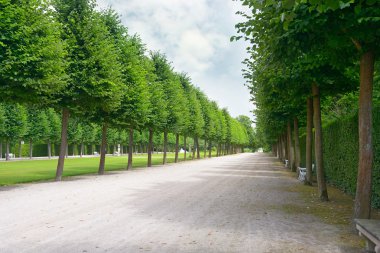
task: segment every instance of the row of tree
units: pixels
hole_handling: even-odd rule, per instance
[[[33,156],[33,150],[34,144],[45,144],[46,147],[42,153],[39,149],[39,155],[44,154],[51,158],[55,151],[55,146],[60,143],[61,122],[58,114],[53,108],[43,109],[38,109],[31,107],[26,107],[19,104],[0,104],[0,144],[0,158],[2,158],[3,152],[3,140],[5,143],[5,158],[9,161],[11,148],[15,149],[13,155],[17,153],[20,158],[23,154],[22,146],[27,140],[29,149],[28,153],[31,160]],[[163,151],[163,133],[158,133],[153,136],[153,140],[149,144],[149,130],[145,129],[138,129],[133,131],[132,141],[129,143],[129,131],[123,128],[111,127],[107,128],[107,153],[120,154],[124,154],[126,150],[135,150],[135,152],[148,153],[148,146],[152,144],[152,151]],[[70,117],[68,125],[68,144],[66,147],[66,156],[69,155],[69,144],[72,148],[71,155],[81,155],[99,153],[99,147],[101,143],[102,135],[102,126],[96,123],[88,121],[84,118]],[[227,136],[231,136],[230,141],[229,153],[235,153],[243,147],[241,143],[252,148],[254,134],[250,119],[246,116],[240,116],[236,119],[228,118],[230,122],[230,128],[226,128]],[[181,136],[178,143],[177,136],[172,133],[168,133],[167,143],[168,149],[175,152],[177,144],[181,149],[195,152],[192,156],[194,159],[196,149],[204,149],[204,157],[211,156],[211,150],[214,148],[218,156],[227,153],[227,146],[221,146],[219,142],[214,139],[204,139],[202,143],[197,144],[201,147],[196,147],[193,138],[188,140]],[[129,145],[133,147],[124,148]],[[214,122],[219,122],[216,118]],[[205,154],[208,149],[209,153]],[[205,138],[202,134],[201,138]],[[187,148],[185,145],[187,140]]]
[[[306,150],[307,183],[311,185],[312,165],[312,153],[313,127],[315,134],[314,144],[318,189],[320,199],[326,201],[328,196],[324,174],[321,111],[321,98],[338,96],[359,89],[359,159],[356,196],[355,201],[355,218],[369,218],[371,209],[371,187],[373,160],[372,129],[372,99],[376,57],[380,52],[377,44],[380,39],[380,2],[375,0],[343,0],[339,1],[307,0],[256,1],[252,0],[241,0],[242,4],[249,7],[250,13],[239,12],[247,20],[236,25],[239,34],[231,40],[243,38],[252,43],[248,50],[250,57],[245,60],[247,67],[244,73],[257,107],[256,113],[258,133],[264,141],[273,145],[273,149],[281,158],[289,160],[290,167],[294,170],[300,165],[299,138],[299,126],[306,126],[307,139]]]
[[[191,80],[186,74],[174,72],[172,67],[164,55],[158,52],[147,53],[145,47],[137,35],[130,35],[117,14],[111,9],[98,11],[94,0],[37,0],[19,1],[5,0],[0,2],[0,32],[0,100],[4,101],[0,115],[0,134],[6,142],[27,139],[31,142],[43,137],[47,142],[57,139],[57,118],[46,115],[54,111],[62,111],[60,145],[60,151],[55,180],[61,180],[68,141],[68,130],[70,114],[82,122],[89,122],[101,126],[102,137],[100,155],[99,174],[103,174],[107,142],[107,133],[110,127],[121,130],[127,129],[129,144],[128,169],[132,164],[133,131],[148,131],[148,166],[151,166],[153,136],[158,133],[164,133],[163,163],[166,163],[166,157],[168,133],[176,135],[176,162],[178,158],[178,142],[180,134],[184,136],[185,150],[187,137],[193,137],[199,158],[199,142],[200,138],[228,153],[248,144],[249,139],[245,125],[230,116],[226,109],[219,109],[216,103],[208,99],[205,94],[191,84]],[[29,126],[25,128],[18,119],[13,122],[13,116],[22,117],[29,114]],[[26,113],[17,113],[13,110],[23,110],[19,104],[24,104],[29,108]],[[16,135],[13,131],[24,132],[25,136]],[[49,126],[49,130],[39,128]],[[43,108],[46,114],[39,113]],[[51,122],[45,123],[45,117]]]

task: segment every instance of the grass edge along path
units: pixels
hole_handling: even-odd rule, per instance
[[[0,161],[0,186],[7,186],[17,184],[44,181],[52,181],[55,177],[57,163],[57,159],[45,159],[41,160],[30,160],[8,161]],[[73,176],[97,174],[99,163],[99,157],[85,157],[81,158],[69,158],[65,160],[65,166],[63,176],[65,178]],[[127,156],[107,156],[106,160],[105,169],[107,171],[117,171],[126,170],[127,164]],[[133,169],[144,168],[147,166],[147,155],[133,154]],[[152,154],[152,165],[162,165],[162,154]],[[174,153],[168,153],[167,163],[174,163]],[[179,161],[183,161],[183,156],[179,156]],[[188,161],[191,160],[191,157],[187,157]]]

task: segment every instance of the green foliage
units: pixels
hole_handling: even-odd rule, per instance
[[[57,143],[60,141],[61,135],[61,121],[59,115],[51,108],[50,108],[46,110],[46,114],[49,122],[49,133],[48,140],[49,140],[53,143]]]
[[[182,86],[183,87],[186,99],[185,110],[183,110],[184,114],[182,113],[183,118],[186,122],[186,131],[189,135],[194,136],[202,136],[203,134],[205,122],[204,118],[207,116],[203,114],[206,111],[202,111],[202,107],[200,99],[203,99],[200,97],[201,92],[195,89],[190,83],[190,79],[185,76],[181,76],[180,78]]]
[[[166,109],[168,113],[168,117],[164,125],[164,129],[175,133],[181,133],[183,129],[184,125],[186,121],[182,117],[182,113],[185,107],[185,101],[183,91],[179,77],[175,75],[170,64],[166,58],[166,56],[158,52],[152,52],[151,55],[154,65],[154,72],[157,78],[156,82],[161,82],[163,88],[164,94],[164,98],[167,102]]]
[[[107,26],[111,36],[113,37],[114,43],[118,52],[118,61],[120,62],[122,75],[121,76],[124,86],[122,91],[122,101],[119,109],[115,111],[111,114],[112,121],[117,124],[134,128],[141,128],[147,123],[149,115],[150,101],[146,77],[147,71],[144,67],[144,55],[145,49],[139,37],[136,36],[132,37],[128,35],[127,28],[122,25],[119,17],[113,10],[109,9],[102,13],[102,18]]]
[[[54,0],[54,7],[56,10],[57,18],[63,25],[63,39],[68,45],[68,56],[69,64],[67,71],[69,77],[68,86],[64,91],[59,94],[60,102],[61,107],[70,109],[78,114],[89,113],[95,112],[96,116],[102,118],[114,110],[120,105],[122,92],[121,77],[121,65],[118,60],[118,53],[114,44],[110,37],[110,33],[105,23],[100,14],[95,11],[93,1],[87,0],[70,1]]]
[[[5,120],[6,122],[5,114],[5,110],[4,105],[0,103],[0,141],[5,135]]]
[[[31,107],[27,110],[28,112],[28,130],[26,135],[25,138],[29,140],[37,141],[48,140],[50,135],[50,130],[49,121],[45,111],[41,111],[36,108]]]
[[[99,125],[93,123],[85,122],[82,125],[82,139],[83,143],[91,145],[92,144],[96,144],[100,143],[100,139],[98,139],[99,134],[100,136],[101,129]]]
[[[71,144],[77,144],[81,143],[82,138],[83,134],[82,124],[80,119],[72,117],[69,121],[68,134],[68,142]]]
[[[379,2],[351,1],[346,5],[337,1],[243,1],[241,2],[251,8],[251,13],[240,13],[246,20],[236,25],[237,30],[242,36],[231,38],[235,39],[244,38],[251,42],[252,46],[248,48],[249,58],[245,59],[247,67],[243,74],[251,91],[256,107],[258,133],[263,142],[269,144],[274,142],[282,131],[287,120],[296,116],[305,115],[306,97],[310,95],[310,85],[315,82],[320,86],[322,96],[328,95],[333,100],[337,100],[336,96],[347,92],[356,91],[358,82],[357,52],[361,53],[372,50],[377,52],[378,48],[374,42],[379,40],[379,20],[375,19],[380,15]],[[350,100],[348,95],[340,95],[339,101],[343,103],[332,108],[338,113],[343,113],[344,102]],[[346,110],[355,109],[348,105]]]
[[[326,168],[326,176],[329,182],[339,187],[350,194],[355,194],[358,160],[358,123],[357,116],[353,118],[341,119],[324,128],[324,161]]]
[[[27,112],[25,108],[19,104],[4,104],[5,118],[5,124],[4,139],[5,139],[9,141],[15,141],[20,140],[24,137],[27,132],[28,128],[27,123],[28,125],[28,117]]]
[[[256,150],[258,147],[256,138],[256,134],[254,128],[252,127],[252,123],[253,123],[249,117],[244,115],[241,115],[237,117],[237,120],[241,123],[245,130],[247,134],[248,139],[248,143],[247,147],[248,147],[253,150]]]
[[[60,39],[61,25],[53,19],[49,1],[32,0],[30,1],[20,1],[0,0],[0,84],[0,100],[23,103],[27,102],[37,104],[50,104],[54,102],[52,95],[66,87],[66,81],[65,69],[66,65],[64,58],[66,55],[64,43]]]

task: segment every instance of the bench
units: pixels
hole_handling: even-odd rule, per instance
[[[367,252],[376,253],[380,253],[380,220],[366,219],[355,219],[356,227],[359,232],[359,235],[364,237],[366,238],[366,242]]]

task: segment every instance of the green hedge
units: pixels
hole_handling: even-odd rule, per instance
[[[358,166],[358,117],[356,115],[351,117],[334,122],[323,128],[323,140],[324,150],[323,150],[326,178],[329,183],[336,186],[354,197],[356,190],[356,182]],[[372,205],[376,208],[380,208],[380,112],[379,114],[380,108],[374,108],[373,122],[374,130],[373,134],[374,150],[373,189],[372,200]],[[303,136],[300,141],[301,149],[301,163],[305,165],[305,159],[306,137]]]

